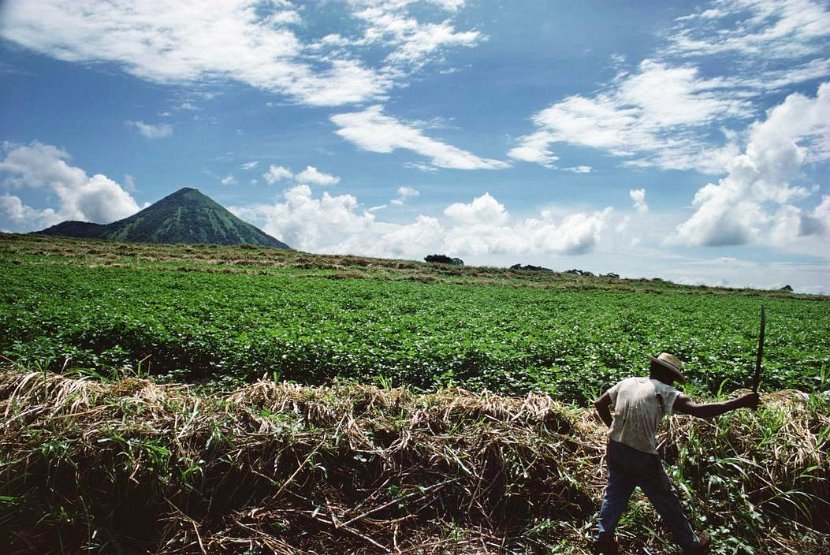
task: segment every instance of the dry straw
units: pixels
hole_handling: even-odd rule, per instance
[[[10,368],[0,373],[0,504],[0,539],[7,553],[62,551],[177,553],[422,553],[585,552],[604,483],[602,469],[604,430],[592,414],[537,394],[515,399],[454,389],[424,394],[352,384],[306,387],[263,380],[227,395],[201,394],[185,386],[161,385],[135,377],[107,383]],[[826,451],[830,419],[827,404],[818,398],[786,392],[765,397],[762,407],[709,422],[676,417],[661,438],[670,468],[699,525],[705,525],[730,553],[817,553],[828,548],[828,466]],[[646,503],[636,499],[619,537],[629,552],[667,552],[669,544]]]

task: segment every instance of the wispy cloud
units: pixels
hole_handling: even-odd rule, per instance
[[[456,31],[451,21],[447,20],[436,23],[422,22],[408,14],[406,10],[407,6],[416,2],[379,2],[372,0],[357,0],[352,3],[358,8],[354,14],[367,24],[359,43],[363,44],[382,43],[393,50],[386,56],[386,61],[394,65],[420,66],[429,61],[431,57],[447,47],[460,46],[473,46],[482,38],[478,31]],[[454,11],[461,7],[464,2],[450,3],[434,2],[447,10]]]
[[[159,124],[149,124],[142,121],[128,121],[127,124],[136,128],[141,135],[149,139],[159,139],[169,137],[173,135],[173,129],[172,125],[163,123]]]
[[[753,58],[759,57],[791,59],[821,52],[827,43],[821,40],[830,37],[830,11],[826,2],[807,0],[720,0],[711,7],[687,16],[679,18],[677,27],[672,34],[669,53],[690,56],[736,53]]]
[[[520,138],[509,154],[511,158],[552,167],[557,160],[556,144],[575,145],[599,150],[624,160],[626,165],[681,170],[693,169],[706,173],[723,173],[740,150],[734,140],[735,132],[763,113],[771,94],[830,75],[830,12],[826,3],[812,0],[714,0],[693,14],[678,18],[662,45],[630,72],[619,64],[620,73],[593,95],[573,95],[555,102],[532,117],[533,131]]]
[[[258,0],[206,0],[196,3],[186,0],[119,0],[79,3],[60,0],[17,1],[4,6],[4,24],[0,30],[3,38],[42,53],[71,62],[112,62],[138,78],[164,83],[177,83],[229,79],[283,95],[298,103],[319,106],[335,106],[383,98],[387,92],[448,47],[473,45],[480,38],[477,31],[456,31],[449,19],[439,23],[423,22],[410,13],[408,1],[383,2],[356,0],[348,4],[355,21],[363,23],[362,33],[354,37],[301,40],[293,28],[303,26],[303,12],[284,2],[262,2]],[[367,44],[390,51],[379,64],[375,56],[365,56]],[[464,2],[432,2],[452,16]]]
[[[390,116],[384,114],[381,106],[375,105],[362,111],[333,115],[331,119],[339,128],[335,133],[364,150],[381,153],[389,153],[399,149],[409,150],[429,159],[432,165],[443,168],[472,170],[477,169],[502,169],[510,166],[506,163],[498,160],[482,158],[464,150],[426,136],[421,129],[411,124],[403,123]]]
[[[580,174],[584,174],[591,173],[593,169],[591,166],[581,165],[577,166],[564,168],[562,169],[570,173]]]
[[[637,157],[641,163],[667,169],[697,169],[712,171],[721,168],[720,148],[702,148],[698,132],[727,117],[744,117],[751,113],[750,104],[744,99],[722,93],[728,86],[724,79],[702,77],[696,67],[671,67],[653,60],[644,60],[636,73],[622,76],[604,91],[592,97],[573,95],[532,116],[537,131],[519,139],[518,145],[508,153],[514,159],[551,165],[557,158],[550,148],[555,142],[604,150],[614,156],[628,158]]]

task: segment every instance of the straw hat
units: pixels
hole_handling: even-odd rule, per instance
[[[656,357],[649,355],[650,359],[671,371],[675,378],[675,380],[681,383],[685,383],[686,379],[682,372],[683,364],[681,360],[675,356],[669,353],[664,352]]]

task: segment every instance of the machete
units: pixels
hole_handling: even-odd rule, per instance
[[[761,307],[760,326],[759,341],[756,359],[755,369],[752,388],[753,392],[757,393],[760,382],[761,374],[761,367],[763,354],[765,330],[765,313],[763,305]]]

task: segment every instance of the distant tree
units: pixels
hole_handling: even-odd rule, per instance
[[[786,285],[782,287],[781,286],[780,291],[792,292],[793,290],[793,289],[790,285]]]
[[[543,271],[552,272],[552,270],[548,268],[533,265],[529,265],[516,264],[510,267],[511,270],[539,271]]]
[[[582,276],[587,276],[591,277],[595,275],[593,273],[589,271],[585,271],[577,269],[572,269],[564,272],[564,273]]]
[[[452,258],[448,256],[441,254],[434,254],[426,256],[424,260],[428,263],[436,263],[463,266],[464,264],[463,260],[456,258]]]
[[[618,274],[614,273],[609,273],[601,275],[601,277],[604,277],[614,279],[619,279],[620,277]]]

